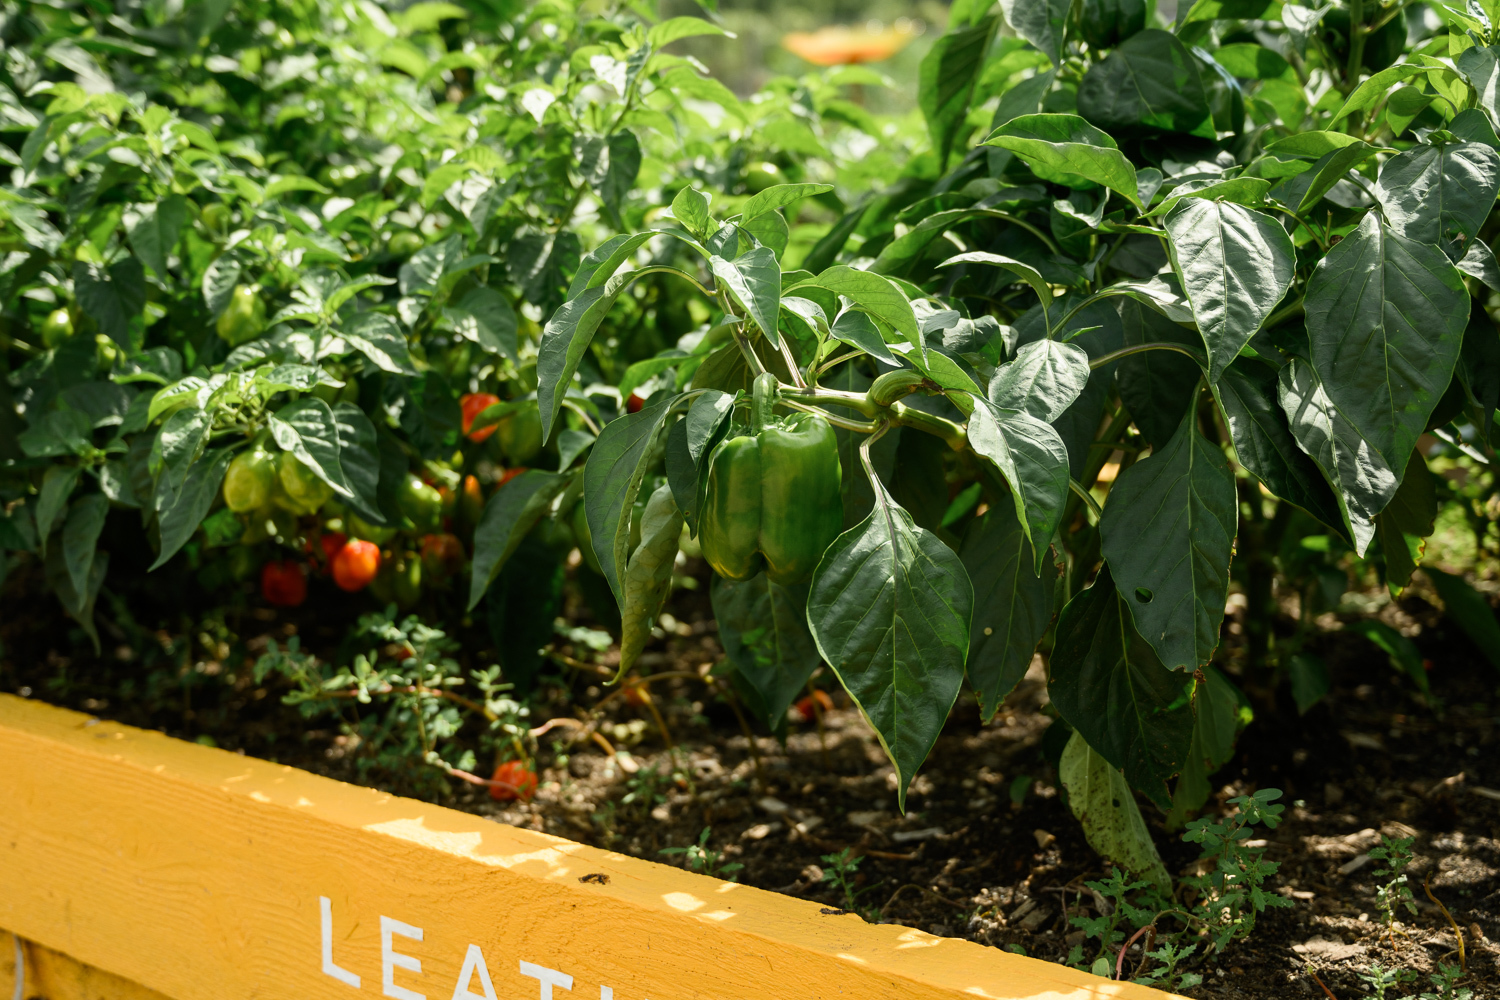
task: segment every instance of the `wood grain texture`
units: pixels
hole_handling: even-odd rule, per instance
[[[28,1000],[170,1000],[159,993],[97,968],[83,964],[68,955],[22,939],[21,944],[24,966],[23,996]],[[8,999],[15,995],[16,981],[16,938],[6,931],[0,931],[0,996]]]
[[[177,1000],[354,1000],[359,995],[455,1000],[486,995],[477,975],[465,990],[456,981],[471,944],[479,946],[498,1000],[546,1000],[540,980],[520,974],[524,962],[572,975],[571,991],[557,987],[553,1000],[927,1000],[971,998],[1002,1000],[1160,1000],[1165,994],[962,941],[889,925],[867,925],[855,915],[825,915],[819,905],[568,842],[557,838],[14,697],[0,697],[0,927]],[[422,940],[388,935],[394,952],[420,962],[420,973],[396,960],[390,990],[382,987],[382,916],[422,929]],[[362,981],[358,990],[323,972],[320,896],[330,898],[332,960]]]

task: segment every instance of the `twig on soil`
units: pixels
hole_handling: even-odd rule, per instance
[[[639,767],[634,761],[620,755],[607,738],[589,725],[578,720],[566,717],[556,717],[529,731],[533,737],[539,737],[558,725],[577,730],[579,736],[586,736],[598,744],[607,755],[618,762],[627,773],[635,773]]]
[[[1123,979],[1123,967],[1126,955],[1130,948],[1141,935],[1155,924],[1148,924],[1135,932],[1121,947],[1117,957],[1115,974],[1114,979],[1119,980]]]
[[[1463,934],[1447,907],[1432,893],[1429,884],[1431,875],[1427,875],[1423,882],[1424,891],[1430,900],[1437,905],[1452,928],[1457,942],[1457,949],[1462,971],[1467,974],[1466,950]]]
[[[906,889],[915,889],[931,896],[939,901],[957,909],[964,910],[968,909],[968,904],[952,901],[943,896],[935,890],[916,883],[907,883],[897,889],[880,909],[881,917],[885,916],[888,909]]]
[[[1324,982],[1320,979],[1316,973],[1309,970],[1309,974],[1319,986],[1330,1000],[1339,1000]]]

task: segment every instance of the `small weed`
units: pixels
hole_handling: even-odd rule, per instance
[[[1474,994],[1472,990],[1457,985],[1464,975],[1460,967],[1440,964],[1437,972],[1428,977],[1436,990],[1423,992],[1417,997],[1408,997],[1403,1000],[1473,1000]]]
[[[859,865],[864,860],[862,856],[853,856],[851,849],[846,847],[838,853],[821,856],[824,867],[822,881],[836,885],[842,892],[844,899],[843,909],[857,913],[868,922],[878,922],[881,916],[878,908],[860,906],[858,898],[881,884],[876,882],[856,890],[854,885]]]
[[[744,866],[739,863],[724,863],[725,852],[709,849],[707,845],[711,832],[711,827],[704,827],[697,844],[684,847],[671,847],[662,849],[658,852],[663,855],[673,855],[682,854],[690,870],[714,877],[724,878],[730,881],[737,881],[737,874]]]
[[[1285,807],[1274,803],[1282,795],[1278,789],[1263,789],[1250,796],[1237,796],[1228,803],[1238,809],[1228,820],[1206,816],[1189,822],[1182,840],[1202,846],[1200,861],[1212,861],[1212,868],[1208,874],[1184,879],[1199,895],[1194,914],[1211,936],[1211,950],[1222,950],[1229,942],[1245,938],[1253,931],[1257,916],[1268,908],[1293,906],[1292,901],[1265,890],[1266,881],[1279,869],[1279,863],[1263,861],[1262,851],[1245,847],[1255,825],[1262,824],[1269,830],[1278,826]]]
[[[1399,988],[1416,980],[1416,973],[1406,969],[1389,969],[1375,962],[1366,971],[1358,973],[1358,977],[1365,983],[1367,989],[1373,996],[1375,1000],[1386,1000],[1387,992]]]
[[[1382,845],[1369,851],[1370,858],[1385,863],[1373,873],[1377,878],[1389,879],[1376,890],[1377,902],[1389,932],[1394,939],[1396,912],[1403,905],[1413,916],[1418,913],[1405,870],[1413,858],[1410,848],[1414,838],[1408,837],[1394,839],[1382,836]]]

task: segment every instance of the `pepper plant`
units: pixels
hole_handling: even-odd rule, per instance
[[[1500,8],[1432,3],[1411,21],[1405,3],[1184,2],[1169,23],[1146,1],[956,2],[948,31],[925,58],[919,99],[932,144],[894,184],[849,211],[809,253],[789,261],[786,232],[824,185],[790,183],[718,203],[695,185],[682,186],[658,227],[615,236],[590,250],[540,338],[537,399],[544,436],[560,427],[596,333],[641,282],[667,276],[703,298],[707,322],[650,361],[642,408],[604,424],[579,473],[529,473],[492,501],[483,532],[498,563],[544,512],[579,503],[593,554],[622,611],[622,673],[630,668],[665,598],[683,524],[716,570],[712,599],[737,686],[773,727],[821,660],[827,662],[886,747],[902,799],[967,681],[987,720],[1043,650],[1052,706],[1083,743],[1073,771],[1085,775],[1095,759],[1180,820],[1207,801],[1208,775],[1230,756],[1244,698],[1215,663],[1231,586],[1247,598],[1251,664],[1285,674],[1309,659],[1269,632],[1277,572],[1301,586],[1287,544],[1308,534],[1378,564],[1393,589],[1408,584],[1435,512],[1435,486],[1417,439],[1429,432],[1484,466],[1493,464],[1500,342],[1485,304],[1500,275],[1488,244],[1500,174],[1496,95]],[[766,436],[776,420],[840,458],[840,476]],[[810,573],[789,573],[771,554],[778,544],[822,549]],[[1074,807],[1135,814],[1131,795],[1073,796]],[[1126,840],[1147,838],[1140,819],[1095,817]],[[812,521],[837,514],[844,531],[827,539]],[[473,600],[495,568],[476,558]]]

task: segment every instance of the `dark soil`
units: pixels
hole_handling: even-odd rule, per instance
[[[738,881],[843,908],[849,900],[828,880],[826,857],[847,848],[862,859],[855,877],[858,910],[873,918],[1060,961],[1081,937],[1067,918],[1099,907],[1082,883],[1105,874],[1056,788],[1057,740],[1046,707],[1041,660],[988,726],[964,698],[898,815],[892,770],[861,716],[842,699],[820,720],[793,721],[785,745],[765,734],[749,740],[709,670],[722,656],[703,589],[673,598],[680,625],[645,655],[642,674],[675,674],[650,684],[653,706],[631,704],[585,670],[568,670],[543,684],[531,719],[589,717],[583,708],[608,699],[599,731],[613,745],[629,751],[622,762],[559,727],[540,737],[541,788],[531,803],[494,803],[482,788],[431,780],[434,773],[373,771],[351,743],[330,729],[314,730],[279,700],[280,689],[251,684],[248,667],[269,638],[299,633],[310,648],[334,651],[357,605],[319,584],[304,610],[289,616],[246,600],[226,618],[195,619],[184,595],[132,595],[132,606],[150,598],[166,628],[151,630],[129,623],[123,601],[101,602],[102,659],[24,568],[0,592],[0,688],[349,780],[362,780],[507,822],[653,860],[683,864],[660,850],[696,843],[703,829]],[[1474,998],[1500,998],[1500,676],[1415,591],[1378,615],[1414,638],[1431,664],[1432,697],[1425,700],[1365,641],[1331,631],[1319,640],[1335,687],[1306,717],[1246,676],[1235,676],[1256,703],[1257,718],[1241,737],[1236,758],[1215,776],[1218,809],[1231,796],[1274,786],[1288,805],[1281,827],[1264,834],[1266,858],[1281,865],[1270,885],[1295,906],[1266,912],[1251,936],[1197,966],[1206,982],[1183,992],[1199,998],[1370,996],[1357,976],[1375,964],[1416,971],[1421,979],[1387,994],[1393,999],[1422,992],[1438,962],[1458,965],[1457,924]],[[1401,912],[1393,930],[1384,924],[1376,898],[1378,864],[1365,856],[1383,835],[1415,837],[1409,873],[1418,913]],[[1169,870],[1192,872],[1199,852],[1163,827],[1161,813],[1142,803]],[[463,635],[478,656],[487,636]],[[1236,673],[1233,639],[1225,666]]]

